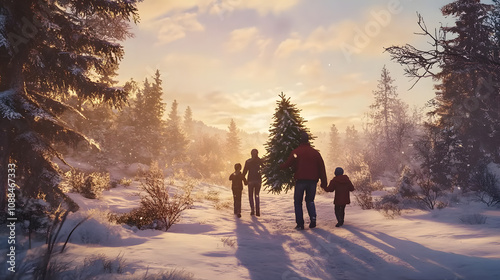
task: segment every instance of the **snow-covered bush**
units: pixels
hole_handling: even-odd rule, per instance
[[[400,216],[401,212],[400,199],[397,194],[390,194],[383,196],[381,199],[374,203],[374,208],[380,212],[386,217],[390,219],[394,219],[396,216]]]
[[[61,272],[66,270],[68,266],[68,262],[62,262],[56,257],[60,254],[56,247],[59,241],[60,230],[64,224],[69,213],[69,211],[58,209],[54,214],[51,224],[47,232],[46,245],[38,249],[39,253],[34,257],[36,258],[27,261],[33,263],[33,279],[60,279]]]
[[[94,172],[89,174],[85,180],[83,188],[80,190],[82,195],[87,198],[93,199],[97,198],[101,195],[103,191],[110,188],[110,177],[109,173],[104,173]]]
[[[118,214],[112,213],[109,214],[109,220],[120,224],[124,224],[141,229],[153,228],[155,222],[154,215],[146,211],[142,206],[138,208],[133,208],[130,212],[122,214]]]
[[[468,215],[463,215],[459,217],[460,221],[465,224],[474,225],[481,224],[485,224],[486,222],[487,217],[483,215],[479,214],[466,214]]]
[[[83,186],[85,182],[85,174],[77,169],[71,169],[71,170],[65,173],[65,181],[63,185],[68,188],[68,191],[77,191],[83,188]]]
[[[425,207],[432,210],[438,205],[443,206],[443,205],[439,199],[441,197],[446,193],[444,191],[434,180],[433,181],[429,172],[417,172],[415,175],[415,182],[418,187],[417,194],[414,198],[421,202]]]
[[[435,205],[436,208],[441,210],[442,209],[443,209],[449,206],[449,203],[445,201],[439,200],[441,201],[437,201]]]
[[[398,183],[398,194],[404,199],[417,202],[420,206],[431,210],[437,207],[441,209],[447,206],[447,204],[439,199],[446,195],[445,186],[440,185],[434,180],[429,172],[425,172],[421,170],[412,170],[408,167],[404,167]]]
[[[23,270],[15,273],[19,278],[14,277],[13,279],[37,279],[41,280],[50,279],[71,279],[75,280],[98,279],[124,279],[123,275],[127,266],[127,264],[122,254],[114,258],[109,258],[103,254],[93,255],[85,258],[82,265],[75,265],[73,259],[68,259],[68,256],[60,253],[54,253],[45,271],[42,269],[41,265],[44,261],[45,257],[46,247],[41,247],[31,252],[28,258],[23,264]]]
[[[229,209],[233,207],[233,203],[232,199],[225,199],[227,200],[217,201],[214,205],[215,209],[218,210]]]
[[[213,202],[213,204],[214,208],[218,210],[227,209],[231,208],[233,205],[233,200],[232,196],[229,198],[225,197],[227,198],[222,199],[220,196],[220,191],[209,189],[201,195],[201,199],[206,200]]]
[[[45,234],[50,226],[51,222],[51,213],[52,211],[49,203],[44,200],[43,196],[39,196],[36,198],[30,198],[23,196],[18,193],[18,202],[16,214],[18,219],[21,223],[21,228],[28,233],[29,248],[31,248],[32,235],[37,233],[41,233]]]
[[[220,193],[219,191],[213,190],[209,190],[205,193],[204,198],[205,199],[211,201],[216,202],[220,201],[220,196],[219,198]]]
[[[78,229],[73,232],[69,241],[76,244],[108,244],[110,240],[115,240],[120,239],[119,229],[122,227],[110,223],[106,213],[96,210],[89,210],[91,211],[73,213],[67,217],[68,219],[61,231],[61,236],[66,236],[70,234],[72,229],[79,223],[84,220],[86,220],[84,224],[78,227]]]
[[[93,172],[86,176],[81,172],[76,170],[65,173],[68,179],[67,183],[70,188],[74,189],[72,190],[81,194],[85,197],[90,199],[94,199],[99,198],[103,191],[109,189],[111,185],[110,181],[110,177],[109,173],[105,172],[101,173],[97,172]]]
[[[123,274],[125,269],[127,265],[125,259],[123,258],[123,254],[119,254],[118,256],[113,259],[108,257],[102,253],[97,255],[93,255],[85,258],[82,266],[77,268],[74,274],[75,279],[93,279],[98,276],[102,274],[108,275],[111,274]]]
[[[120,186],[128,187],[131,186],[133,180],[123,177],[125,178],[119,179],[121,180],[114,179],[110,181],[110,189],[119,187]]]
[[[233,248],[237,245],[237,242],[235,238],[230,236],[226,236],[228,237],[221,237],[221,241],[223,244],[223,246],[227,246]]]
[[[374,207],[373,202],[373,198],[370,192],[357,192],[354,194],[358,204],[363,210],[367,210],[375,208]]]
[[[70,268],[72,262],[65,260],[59,256],[52,258],[46,267],[43,266],[44,262],[43,261],[47,256],[43,256],[31,263],[36,266],[32,274],[33,278],[30,278],[36,280],[61,279],[66,279],[67,272]]]
[[[127,187],[131,185],[132,181],[132,179],[124,178],[123,178],[119,180],[118,183],[120,185],[127,186]]]
[[[101,195],[103,191],[109,189],[111,186],[110,175],[106,172],[101,173],[97,172],[94,172],[87,175],[77,169],[73,169],[65,173],[65,181],[62,185],[68,189],[81,194],[86,198],[95,199]]]
[[[478,167],[476,171],[472,176],[470,181],[471,185],[471,189],[475,195],[478,200],[484,203],[488,206],[492,206],[500,203],[500,186],[499,181],[497,177],[488,167],[488,165],[483,164]]]
[[[182,187],[178,187],[176,191],[172,194],[169,193],[170,189],[165,184],[165,179],[162,172],[157,163],[153,163],[149,171],[144,173],[141,184],[141,196],[140,207],[135,209],[128,213],[120,215],[112,215],[111,219],[115,220],[119,223],[124,223],[133,226],[137,226],[139,229],[150,228],[167,231],[170,227],[178,221],[182,212],[192,206],[193,200],[191,197],[191,191],[193,187],[192,183],[188,182]]]
[[[372,209],[374,208],[373,201],[372,192],[379,189],[380,183],[372,182],[372,178],[368,166],[364,165],[358,171],[354,172],[350,178],[355,188],[354,196],[357,202],[363,210]]]

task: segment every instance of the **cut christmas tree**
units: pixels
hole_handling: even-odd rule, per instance
[[[266,154],[264,157],[264,165],[262,171],[264,178],[263,182],[266,189],[271,192],[278,194],[282,191],[286,192],[294,187],[295,182],[293,176],[293,171],[290,169],[281,169],[280,166],[288,157],[293,150],[299,146],[300,142],[300,135],[302,131],[306,131],[309,135],[309,140],[313,138],[308,128],[304,125],[306,121],[300,115],[300,111],[294,103],[293,105],[288,97],[281,93],[277,102],[277,107],[273,117],[273,122],[270,128],[269,138],[265,146],[266,150]]]

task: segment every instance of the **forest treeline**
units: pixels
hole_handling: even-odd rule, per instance
[[[228,123],[227,130],[219,129],[206,125],[202,121],[193,119],[193,111],[189,105],[185,106],[185,110],[180,113],[179,104],[174,98],[169,105],[164,100],[165,93],[162,88],[161,72],[157,70],[155,75],[140,82],[132,80],[126,83],[124,87],[130,94],[127,104],[122,110],[117,110],[107,106],[96,106],[90,102],[80,103],[78,99],[74,98],[68,102],[77,108],[86,118],[69,111],[64,117],[67,121],[94,141],[97,145],[89,146],[82,142],[75,148],[66,148],[62,146],[67,156],[89,164],[100,171],[106,171],[108,166],[122,166],[126,168],[131,165],[138,164],[148,166],[153,162],[157,162],[160,167],[171,174],[181,170],[187,175],[207,181],[213,180],[218,182],[232,170],[232,165],[237,162],[243,162],[250,154],[250,150],[260,143],[265,140],[266,135],[261,133],[248,133],[238,128],[236,123],[232,118]]]

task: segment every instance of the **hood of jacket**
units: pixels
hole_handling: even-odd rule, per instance
[[[348,183],[350,180],[348,176],[346,175],[338,175],[333,178],[333,180],[339,183]]]

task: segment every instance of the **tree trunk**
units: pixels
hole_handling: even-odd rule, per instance
[[[0,142],[0,179],[1,177],[0,184],[0,210],[4,213],[6,213],[7,200],[6,200],[8,181],[8,175],[9,153],[9,142],[8,138],[9,132],[8,133],[9,121],[3,117],[0,121],[0,129],[1,133]]]
[[[12,142],[15,125],[15,120],[11,120],[1,116],[0,119],[0,182],[0,209],[6,213],[7,202],[8,176],[8,166],[10,157],[12,153],[14,143]],[[23,87],[22,71],[22,67],[13,67],[12,69],[2,66],[0,69],[0,74],[5,76],[0,76],[0,92],[8,90],[14,90],[18,94]],[[20,176],[17,173],[16,176]]]

